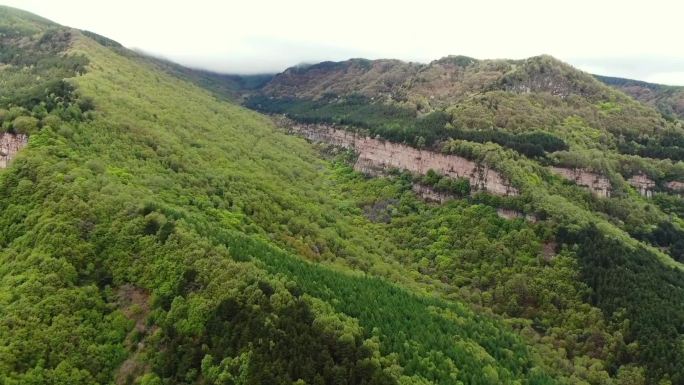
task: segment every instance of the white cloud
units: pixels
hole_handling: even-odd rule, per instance
[[[675,72],[655,73],[650,75],[643,79],[646,81],[656,83],[677,85],[684,85],[684,71]]]
[[[224,71],[252,72],[277,71],[294,64],[328,59],[339,60],[351,57],[389,57],[425,62],[450,54],[462,54],[480,58],[520,58],[546,53],[584,68],[582,62],[591,61],[593,67],[604,67],[608,70],[622,69],[617,75],[649,79],[664,71],[642,65],[652,65],[660,59],[635,65],[629,60],[649,58],[672,58],[680,64],[684,59],[684,51],[680,50],[681,25],[680,20],[684,7],[678,0],[624,1],[607,0],[543,1],[539,0],[457,1],[425,0],[421,1],[357,0],[335,1],[314,0],[188,1],[8,0],[7,4],[34,12],[63,24],[90,30],[114,39],[129,47],[136,47],[186,64]],[[676,73],[684,71],[682,66],[666,71]],[[622,58],[616,67],[613,58]],[[681,85],[680,77],[671,77]],[[600,63],[605,58],[612,63]]]

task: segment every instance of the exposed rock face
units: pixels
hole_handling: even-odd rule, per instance
[[[666,184],[666,187],[671,190],[675,192],[680,194],[684,193],[684,182],[676,181],[671,181]]]
[[[577,185],[588,188],[592,193],[600,197],[610,197],[612,189],[612,186],[609,180],[605,177],[599,174],[591,172],[587,170],[578,168],[574,168],[550,167],[554,172],[562,176],[566,179],[575,182]]]
[[[498,195],[518,195],[518,191],[497,172],[484,165],[480,164],[459,156],[442,154],[431,151],[417,149],[406,145],[394,143],[361,135],[342,129],[321,125],[309,125],[293,123],[289,128],[290,133],[301,135],[314,142],[321,142],[353,149],[360,155],[354,167],[358,171],[372,175],[379,174],[393,168],[406,170],[420,174],[425,174],[431,169],[443,175],[453,178],[463,177],[469,179],[472,191],[484,191]]]
[[[640,174],[635,175],[628,179],[628,183],[634,187],[641,195],[648,198],[652,197],[654,189],[656,185],[654,181],[649,178],[646,175]]]
[[[12,160],[19,150],[27,145],[28,141],[28,137],[23,134],[0,133],[0,168],[6,168],[11,160]]]

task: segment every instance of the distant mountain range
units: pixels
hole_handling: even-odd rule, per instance
[[[303,79],[294,80],[297,73],[321,72],[327,69],[344,69],[345,75],[335,74],[341,78],[334,79],[334,86],[325,92],[343,91],[350,86],[345,83],[345,77],[354,77],[354,71],[363,71],[363,66],[373,66],[372,70],[354,81],[365,83],[357,89],[350,88],[353,92],[366,93],[373,93],[400,98],[402,94],[413,92],[425,95],[429,93],[431,99],[456,101],[458,94],[468,92],[462,87],[471,87],[470,91],[489,89],[498,85],[489,82],[495,79],[499,81],[508,81],[501,76],[518,66],[535,62],[540,63],[545,60],[563,64],[550,56],[542,56],[525,60],[479,60],[463,56],[449,56],[427,64],[410,63],[397,60],[379,60],[353,59],[343,62],[325,62],[314,64],[301,64],[288,69],[279,74],[246,75],[226,74],[183,67],[169,61],[149,57],[164,64],[168,70],[184,76],[206,88],[214,88],[215,93],[234,99],[249,94],[264,87],[266,92],[274,95],[285,94],[288,81],[303,81]],[[616,77],[597,75],[591,75],[603,83],[621,91],[639,101],[655,108],[667,119],[684,119],[684,86],[672,86]],[[312,97],[317,92],[300,83],[300,92],[292,92],[289,96]],[[462,66],[471,64],[470,70],[479,74],[461,70],[460,75],[454,72],[454,64]],[[584,86],[589,86],[590,82],[585,75],[576,74],[578,83],[574,85],[581,87],[580,82],[584,82]],[[562,85],[557,85],[557,90],[545,90],[552,92],[562,92]],[[536,84],[537,90],[544,89],[544,84]],[[441,70],[444,78],[434,77]],[[459,83],[458,76],[469,85]],[[570,66],[564,65],[566,70],[570,71]]]
[[[670,119],[684,119],[684,86],[672,86],[652,83],[636,80],[607,76],[593,75],[599,80],[622,91],[640,101],[656,108],[666,117]]]

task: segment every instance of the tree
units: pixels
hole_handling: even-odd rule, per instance
[[[38,129],[38,125],[39,121],[38,119],[30,116],[20,116],[15,118],[12,124],[13,130],[17,133],[26,134],[30,134],[34,132]]]

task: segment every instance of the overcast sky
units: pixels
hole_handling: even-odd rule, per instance
[[[684,85],[684,7],[679,0],[622,1],[604,0],[541,1],[525,0],[476,1],[404,0],[383,1],[363,0],[311,0],[179,1],[121,0],[111,1],[89,0],[0,0],[6,4],[30,11],[62,24],[92,31],[116,40],[126,46],[162,56],[185,65],[223,72],[254,73],[279,71],[297,63],[347,59],[351,57],[380,58],[396,58],[410,61],[427,62],[451,54],[458,54],[481,58],[521,58],[547,53],[592,73],[633,78],[660,83]]]

